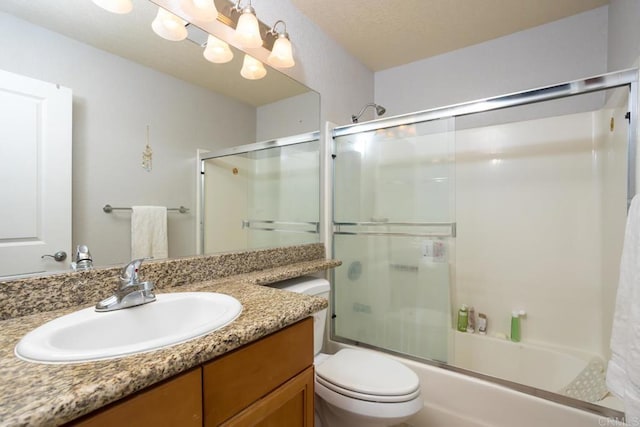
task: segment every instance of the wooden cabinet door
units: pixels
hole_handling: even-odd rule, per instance
[[[202,371],[200,367],[192,370],[122,400],[68,424],[69,426],[98,427],[134,426],[139,427],[202,427]]]
[[[223,356],[203,366],[204,427],[217,427],[241,412],[308,368],[313,365],[313,318],[309,317],[275,333]]]
[[[240,427],[244,426],[267,427],[313,427],[314,423],[314,372],[313,367],[309,367],[303,372],[284,384],[273,392],[266,396],[223,424],[224,427]]]

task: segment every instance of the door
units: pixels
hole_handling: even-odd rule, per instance
[[[52,257],[41,256],[63,251],[69,254],[71,249],[71,150],[72,94],[70,89],[0,70],[0,276],[15,275],[69,269],[69,258],[57,261]]]
[[[455,146],[455,119],[442,119],[334,137],[334,217],[333,230],[334,256],[344,263],[333,271],[332,333],[337,339],[361,343],[417,357],[447,362],[448,358],[450,322],[451,263],[453,258],[455,230],[455,174],[454,164]]]

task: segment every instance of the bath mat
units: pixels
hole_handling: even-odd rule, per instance
[[[593,403],[602,400],[608,393],[605,378],[605,366],[603,361],[599,357],[594,357],[580,373],[566,386],[559,391],[559,393],[570,397]]]

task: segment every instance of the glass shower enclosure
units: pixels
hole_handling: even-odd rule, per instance
[[[313,243],[319,242],[319,188],[319,134],[314,132],[254,144],[250,144],[201,155],[200,170],[200,213],[199,252],[203,254]]]
[[[604,381],[627,204],[635,193],[635,154],[638,70],[628,70],[544,88],[335,129],[333,135],[333,255],[344,263],[334,271],[331,332],[334,341],[378,349],[495,381],[535,395],[598,412],[621,409],[615,398],[608,394]],[[473,308],[474,327],[469,332],[457,330],[458,311],[463,304]],[[527,313],[519,319],[521,340],[510,335],[513,311]],[[479,313],[487,322],[486,334],[478,334]]]
[[[454,119],[443,119],[337,137],[335,146],[334,239],[335,254],[343,263],[343,267],[335,271],[335,333],[353,340],[429,359],[446,361],[448,352],[448,333],[450,322],[449,262],[454,251],[455,224]]]

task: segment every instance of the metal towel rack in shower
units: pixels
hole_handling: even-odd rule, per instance
[[[319,222],[304,222],[284,221],[264,220],[248,219],[242,221],[242,228],[246,229],[262,231],[290,232],[295,233],[304,233],[319,234]]]
[[[389,222],[387,219],[362,222],[333,222],[333,233],[337,235],[361,235],[382,236],[442,238],[443,237],[456,237],[457,230],[457,226],[456,222],[446,223],[412,222]],[[413,229],[423,230],[421,232],[408,231]]]
[[[103,207],[103,211],[106,213],[110,213],[114,211],[115,210],[126,210],[130,211],[133,209],[130,207],[114,207],[109,204],[107,204]],[[180,208],[167,208],[167,211],[176,211],[180,213],[188,213],[190,209],[183,206],[178,207]]]

